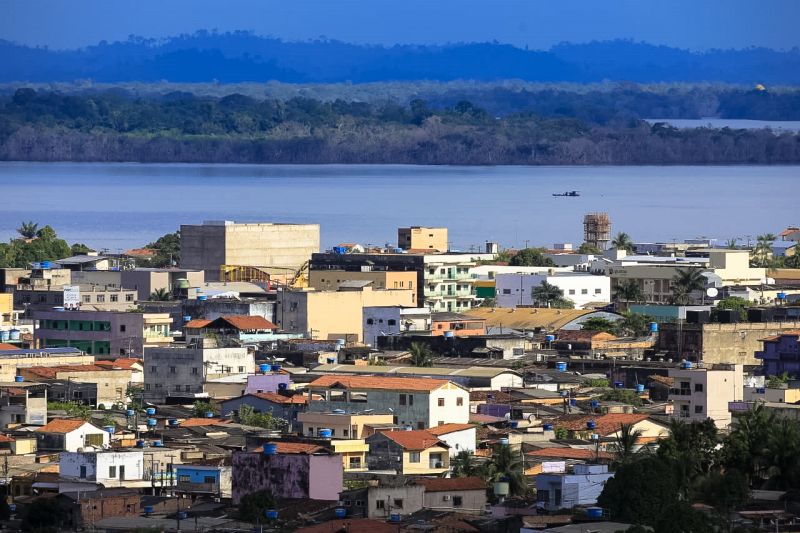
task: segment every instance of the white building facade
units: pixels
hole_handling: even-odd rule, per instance
[[[540,286],[545,282],[560,288],[563,292],[564,297],[574,302],[576,309],[593,302],[611,302],[611,279],[607,276],[573,272],[568,273],[546,274],[498,274],[496,278],[496,303],[498,307],[513,308],[520,306],[532,306],[536,305],[532,295],[533,289]]]
[[[59,467],[59,474],[62,478],[74,481],[82,481],[100,483],[106,487],[117,487],[126,486],[126,482],[143,480],[143,452],[135,450],[123,451],[109,451],[77,452],[64,452],[60,454]]]
[[[371,306],[363,308],[363,339],[365,343],[376,346],[378,336],[398,335],[402,332],[415,331],[430,331],[431,312],[426,308],[417,308],[394,306]]]

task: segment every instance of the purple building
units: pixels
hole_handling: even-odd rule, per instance
[[[796,378],[800,378],[800,331],[789,331],[763,339],[763,350],[755,352],[755,357],[762,360],[762,366],[765,376],[771,376],[780,375],[785,372]]]
[[[253,452],[237,452],[232,455],[232,499],[234,504],[239,504],[242,498],[248,494],[267,489],[276,500],[289,498],[337,501],[343,488],[343,462],[341,456],[318,444],[303,442],[281,442],[266,443],[267,453],[259,449]]]
[[[276,392],[282,388],[289,389],[290,382],[290,378],[289,374],[278,372],[270,372],[262,374],[257,374],[248,376],[246,385],[245,394]],[[279,386],[282,384],[286,385],[283,387]]]

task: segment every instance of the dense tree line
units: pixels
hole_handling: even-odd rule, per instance
[[[159,98],[132,98],[113,92],[90,95],[75,95],[21,88],[0,103],[0,160],[65,161],[115,161],[225,163],[383,163],[487,165],[500,164],[646,164],[795,163],[800,161],[800,137],[791,133],[778,134],[766,130],[698,129],[679,130],[663,123],[650,125],[623,110],[613,117],[596,120],[520,112],[498,117],[464,99],[449,107],[435,107],[417,98],[405,106],[394,102],[322,101],[300,97],[284,100],[260,100],[236,94],[214,99],[179,92]]]

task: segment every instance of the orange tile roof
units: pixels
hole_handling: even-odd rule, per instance
[[[626,424],[636,424],[650,417],[644,414],[610,413],[603,415],[564,415],[555,419],[553,423],[556,428],[562,428],[573,431],[590,431],[602,435],[608,435],[619,431],[621,425]],[[595,429],[589,430],[586,423],[593,419],[596,425]]]
[[[81,427],[89,422],[79,419],[54,419],[47,424],[41,427],[36,429],[36,432],[47,433],[60,433],[64,434],[72,432]]]
[[[323,451],[327,451],[325,447],[320,445],[307,443],[277,441],[268,443],[277,445],[277,453],[282,454],[314,454]],[[254,451],[261,453],[263,450],[263,446],[255,449]]]
[[[453,491],[476,490],[486,490],[486,483],[483,479],[476,477],[456,477],[452,478],[419,478],[414,482],[425,487],[426,492],[442,492]]]
[[[598,455],[595,450],[563,447],[549,447],[525,453],[527,456],[545,459],[554,458],[559,459],[594,460]],[[611,459],[614,455],[602,451],[598,454],[600,459]]]
[[[226,419],[212,418],[201,418],[189,418],[184,420],[180,422],[179,426],[184,427],[191,427],[208,426],[223,425],[228,424],[232,421]]]
[[[251,393],[250,396],[254,396],[274,403],[285,404],[307,404],[307,398],[305,395],[299,394],[291,396],[291,397],[272,392],[264,392],[262,393]]]
[[[471,429],[475,429],[477,427],[472,424],[447,423],[438,426],[429,428],[428,431],[434,435],[439,436],[455,432],[460,431]]]
[[[763,342],[776,342],[780,340],[784,336],[800,336],[800,330],[787,330],[775,335],[760,339]]]
[[[186,323],[183,327],[185,329],[200,329],[205,327],[211,323],[211,320],[199,319],[193,319]]]
[[[449,447],[446,443],[442,442],[437,436],[426,430],[415,430],[409,431],[399,430],[397,431],[381,431],[380,433],[384,435],[402,447],[403,449],[413,451],[421,451],[438,445],[445,447]]]
[[[16,350],[20,349],[20,347],[9,343],[0,343],[0,350]]]
[[[61,372],[93,372],[110,371],[114,370],[101,365],[92,364],[90,365],[74,365],[52,366],[47,367],[43,366],[36,366],[20,368],[19,371],[22,375],[28,374],[49,379],[56,378],[57,374]]]
[[[15,439],[6,435],[2,434],[0,434],[0,442],[13,442],[16,440]]]
[[[120,358],[112,360],[103,360],[94,362],[96,365],[105,366],[113,368],[124,369],[131,369],[135,364],[143,365],[143,360],[136,358]]]
[[[355,376],[327,375],[319,378],[308,385],[311,387],[331,387],[337,385],[344,388],[355,389],[383,390],[414,391],[430,392],[446,385],[448,380],[439,379],[421,378],[382,377],[374,376]]]
[[[276,330],[279,328],[275,324],[258,315],[230,315],[221,317],[219,318],[239,330]]]
[[[583,330],[559,330],[556,335],[556,341],[579,341],[602,340],[612,340],[617,338],[617,337],[609,333],[603,331]]]
[[[146,248],[137,248],[133,249],[130,249],[123,252],[123,255],[127,256],[150,257],[155,255],[156,251],[152,249]]]

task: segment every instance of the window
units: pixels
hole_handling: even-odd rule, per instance
[[[314,429],[313,427],[309,427],[308,430],[308,434],[311,436],[315,435],[314,434]]]
[[[376,509],[384,509],[385,507],[385,502],[382,500],[376,500]]]
[[[190,392],[191,390],[191,386],[189,385],[185,385],[184,387],[184,391],[186,392]]]
[[[113,294],[111,295],[110,296],[110,301],[113,302],[118,302],[118,296],[117,294]]]
[[[389,326],[393,326],[397,324],[397,321],[394,319],[390,319],[386,321]]]
[[[174,366],[170,366],[170,372],[171,374],[175,374],[176,372],[176,367]]]
[[[703,406],[701,405],[695,405],[695,409],[694,409],[696,414],[701,414],[703,411]]]
[[[134,295],[132,294],[126,294],[125,299],[126,302],[130,302],[134,301]]]
[[[463,504],[463,500],[462,496],[454,496],[452,497],[453,507],[461,507]]]
[[[240,373],[244,373],[245,369],[245,367],[243,366],[239,366],[238,368],[238,372]]]
[[[105,301],[105,295],[99,294],[97,295],[96,296],[96,302],[99,303],[104,303]]]
[[[150,389],[151,391],[151,384],[149,383],[145,383],[145,390],[149,391]]]
[[[456,400],[456,405],[459,406],[463,406],[463,397],[458,397]]]
[[[83,479],[85,479],[87,476],[87,467],[83,465],[81,467],[80,465],[80,470],[79,477]]]
[[[121,325],[120,326],[120,332],[125,332],[126,330],[126,326],[127,325],[123,324]]]
[[[157,366],[150,366],[150,372],[153,373],[157,373]]]
[[[398,509],[402,509],[403,507],[403,499],[399,499],[395,498],[393,504],[394,502],[394,508]]]
[[[575,295],[576,293],[575,289],[569,289],[569,295]]]
[[[81,297],[83,303],[90,303],[91,301],[91,296],[89,295],[84,295]]]
[[[101,433],[99,434],[93,434],[85,435],[84,441],[86,446],[90,446],[101,447],[103,444],[103,434]]]
[[[437,401],[437,405],[440,407],[444,407],[445,405],[445,399],[443,398],[438,398]]]
[[[361,458],[359,457],[350,457],[349,460],[349,468],[353,469],[356,468],[361,468]]]
[[[695,392],[703,392],[703,384],[701,383],[696,383],[694,387]]]
[[[406,395],[404,394],[400,394],[399,397],[399,405],[403,406],[407,404]]]
[[[112,478],[116,478],[116,466],[109,466],[109,470],[108,477],[114,479]]]
[[[176,392],[180,392],[181,390],[181,386],[179,385],[175,385],[175,390]]]
[[[412,463],[420,463],[421,459],[420,456],[420,452],[410,452],[409,455],[409,462]]]
[[[425,423],[422,421],[418,421],[417,425],[417,429],[421,430],[425,429]]]
[[[200,370],[196,367],[193,367],[192,369],[192,373],[193,375],[197,375],[199,371]],[[261,392],[260,390],[259,392]]]
[[[373,325],[374,323],[374,319],[370,318],[368,318],[366,322],[369,325]]]
[[[601,294],[602,293],[602,289],[598,288],[597,287],[594,291],[594,294],[597,295]]]
[[[588,289],[582,289],[581,292],[582,295],[587,295],[588,293]]]
[[[188,475],[179,475],[178,477],[178,481],[181,482],[190,482],[190,476]]]
[[[212,484],[216,482],[216,478],[212,476],[204,476],[204,483],[208,484]]]

